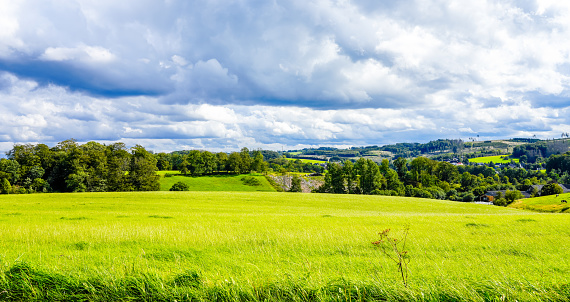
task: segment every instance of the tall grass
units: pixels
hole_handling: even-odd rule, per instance
[[[524,300],[562,301],[569,298],[570,254],[570,222],[565,214],[542,214],[497,207],[421,199],[372,196],[266,193],[188,192],[142,192],[138,193],[97,193],[0,196],[0,300],[79,300],[126,300],[130,298],[153,301],[193,300],[254,301],[290,300],[307,301],[386,300],[447,301]],[[405,225],[410,227],[407,248],[410,256],[408,288],[404,288],[396,266],[372,245],[380,231],[390,227],[395,234]]]

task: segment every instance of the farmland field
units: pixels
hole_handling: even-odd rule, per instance
[[[503,157],[507,157],[509,155],[501,155],[497,156],[490,156],[473,158],[469,159],[469,162],[474,163],[488,163],[492,162],[495,164],[505,164],[510,163],[511,159],[503,159]],[[518,163],[520,159],[512,159],[517,163]]]
[[[221,175],[202,176],[196,177],[180,175],[178,171],[159,171],[160,179],[160,191],[167,191],[177,182],[183,182],[189,186],[189,191],[220,191],[243,192],[275,192],[275,189],[272,187],[264,176],[260,174],[242,175],[225,174]],[[259,185],[248,185],[243,181],[244,177],[254,177],[259,183]],[[171,174],[171,177],[165,177],[165,174]]]
[[[152,300],[188,300],[192,297],[205,300],[379,300],[416,300],[420,301],[461,300],[562,300],[570,298],[570,221],[567,214],[545,214],[491,206],[413,198],[320,194],[245,192],[133,192],[129,193],[88,193],[9,195],[0,195],[0,300],[40,298],[38,288],[48,291],[60,280],[66,280],[55,295],[74,294],[94,300],[112,300],[133,298]],[[410,228],[406,247],[410,258],[408,288],[404,287],[395,264],[370,242],[378,239],[377,233],[389,227],[397,238],[405,226]]]

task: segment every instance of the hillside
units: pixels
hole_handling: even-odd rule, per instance
[[[539,212],[558,213],[570,213],[570,205],[568,202],[570,202],[570,192],[565,194],[559,194],[559,196],[553,195],[544,196],[518,200],[513,203],[508,207],[519,209],[535,211]],[[561,202],[565,199],[567,202]]]

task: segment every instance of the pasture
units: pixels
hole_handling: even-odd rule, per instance
[[[291,161],[295,161],[299,160],[303,163],[318,164],[328,163],[327,162],[326,160],[311,159],[299,158],[284,158],[287,160]]]
[[[275,192],[275,189],[272,187],[264,176],[260,174],[240,175],[228,174],[201,176],[194,177],[189,175],[183,175],[176,171],[159,171],[160,179],[160,191],[169,191],[173,184],[179,182],[183,182],[189,186],[189,191],[217,191],[240,192]],[[248,183],[243,181],[244,177],[253,177],[258,181],[259,185],[248,185]],[[166,174],[171,174],[171,177],[165,177]]]
[[[506,164],[510,163],[511,159],[504,159],[504,157],[508,157],[508,155],[501,155],[497,156],[488,156],[484,157],[470,158],[469,161],[471,163],[489,163],[493,162],[495,164]],[[519,159],[513,159],[517,164],[519,161]]]
[[[491,206],[445,201],[396,197],[318,194],[248,192],[132,192],[128,193],[89,193],[0,195],[0,300],[61,299],[72,297],[91,300],[217,300],[221,301],[256,300],[342,301],[349,300],[483,301],[488,300],[527,301],[570,299],[570,221],[566,214],[545,214]],[[396,265],[370,242],[378,240],[378,232],[390,228],[395,238],[402,236],[401,230],[407,226],[409,230],[406,248],[410,258],[408,287],[404,287]]]
[[[521,199],[514,202],[509,207],[513,208],[529,210],[541,212],[558,213],[570,213],[570,206],[568,203],[570,200],[570,192],[565,194],[559,194],[559,196],[554,195],[542,196],[533,198]],[[561,201],[566,200],[566,203]]]

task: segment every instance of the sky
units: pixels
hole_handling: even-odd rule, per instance
[[[401,142],[424,142],[441,138],[468,140],[475,137],[480,140],[520,137],[557,138],[570,129],[570,2],[553,0],[523,1],[404,0],[398,1],[350,0],[0,0],[0,151],[10,150],[14,144],[43,143],[52,146],[71,137],[79,142],[96,141],[103,143],[123,142],[130,146],[138,144],[156,152],[190,149],[217,151],[235,151],[241,148],[283,150],[323,146],[341,147],[379,145]]]

